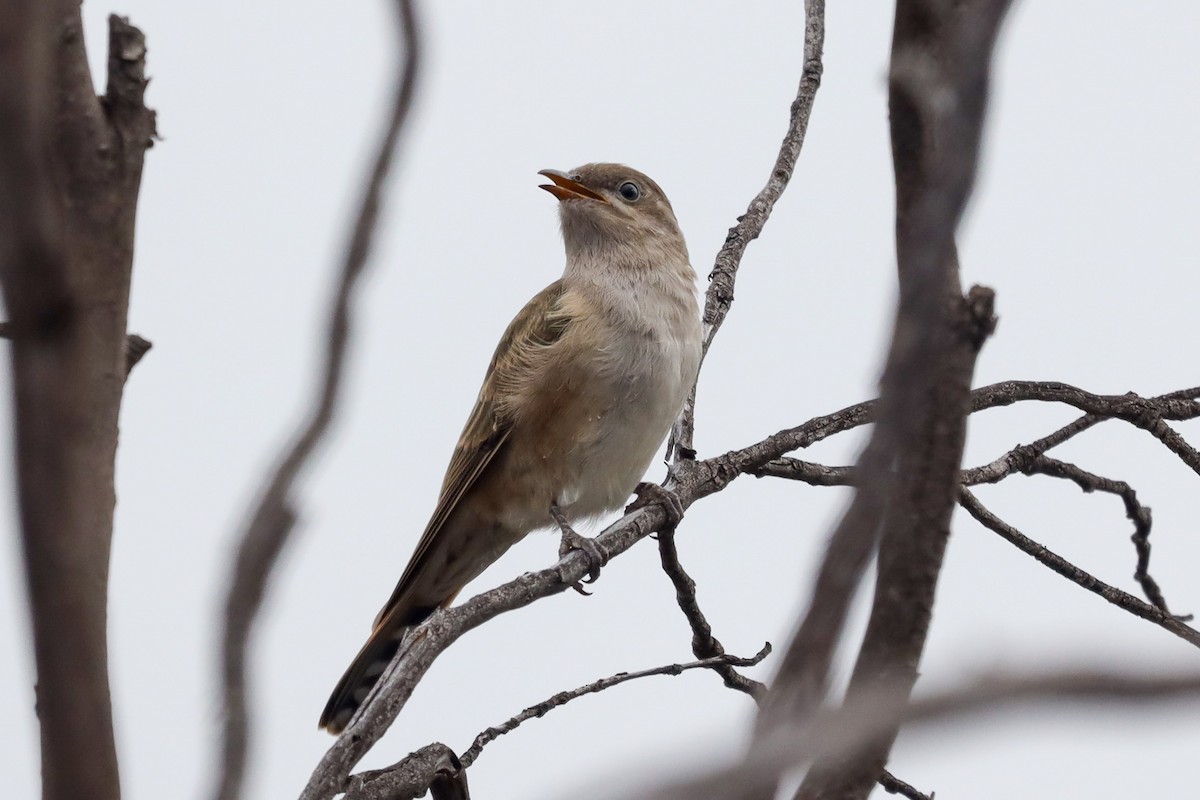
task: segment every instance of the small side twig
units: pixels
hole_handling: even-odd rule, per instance
[[[613,675],[575,689],[558,693],[544,701],[528,708],[500,725],[489,728],[478,735],[469,749],[460,756],[459,760],[465,769],[475,762],[485,745],[514,730],[526,721],[544,716],[548,712],[582,696],[593,694],[626,682],[646,677],[662,675],[676,676],[686,671],[698,669],[710,669],[722,666],[737,667],[749,667],[760,663],[772,650],[767,643],[754,657],[744,658],[726,654],[687,663],[677,663],[640,671]]]
[[[128,376],[132,369],[153,346],[150,341],[137,334],[127,334],[124,350],[125,358],[125,375]],[[13,336],[13,328],[12,323],[5,321],[0,323],[0,338],[12,340]]]
[[[1100,580],[1028,537],[987,509],[965,486],[959,490],[959,503],[977,521],[1055,572],[1125,611],[1156,624],[1196,647],[1200,647],[1200,632],[1186,624],[1180,619],[1119,589]]]
[[[823,74],[822,52],[825,33],[824,0],[805,0],[804,62],[797,93],[790,107],[789,123],[767,183],[754,198],[729,232],[715,259],[714,266],[708,277],[710,282],[703,312],[704,331],[702,363],[733,302],[736,277],[747,246],[760,235],[775,205],[788,185],[803,145],[816,94]],[[667,460],[694,457],[694,423],[696,388],[694,383],[672,432],[667,451]]]
[[[1086,493],[1097,492],[1112,494],[1122,499],[1127,518],[1134,524],[1135,530],[1131,537],[1137,557],[1135,576],[1147,597],[1156,607],[1169,614],[1169,609],[1159,586],[1149,574],[1150,545],[1149,538],[1152,526],[1151,510],[1140,503],[1135,490],[1126,482],[1112,479],[1086,471],[1074,464],[1045,456],[1040,456],[1022,469],[1027,475],[1039,474],[1071,481]],[[1182,621],[1190,621],[1191,615],[1177,617]]]
[[[934,800],[936,794],[932,792],[927,795],[894,775],[889,771],[885,769],[877,783],[890,794],[898,794],[910,800]]]
[[[688,621],[692,631],[692,652],[699,659],[721,658],[726,652],[722,644],[713,634],[711,626],[699,606],[696,594],[696,584],[680,563],[674,530],[666,530],[659,533],[658,542],[662,567],[675,588],[677,604]],[[713,665],[713,670],[721,676],[726,686],[749,695],[756,703],[760,702],[766,690],[765,685],[741,674],[729,663],[720,662]],[[768,642],[763,653],[768,655],[771,646]]]

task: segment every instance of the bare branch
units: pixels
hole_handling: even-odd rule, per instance
[[[380,141],[368,181],[365,186],[340,272],[340,281],[332,303],[322,378],[309,420],[302,424],[294,440],[286,446],[276,467],[266,483],[242,533],[225,607],[225,623],[222,642],[223,710],[223,733],[216,797],[231,800],[241,796],[250,734],[246,695],[246,653],[249,636],[273,568],[297,517],[292,498],[293,485],[328,429],[336,409],[350,330],[353,290],[367,262],[382,201],[384,185],[394,159],[397,142],[411,111],[420,58],[420,42],[413,1],[397,0],[397,14],[403,46],[398,52],[401,61],[390,118]]]
[[[661,564],[676,590],[677,604],[686,617],[692,630],[692,652],[698,659],[714,659],[725,655],[725,650],[721,642],[714,636],[710,625],[698,604],[695,582],[685,570],[679,559],[674,530],[668,529],[658,533],[658,540]],[[758,703],[767,689],[763,684],[738,673],[732,664],[722,662],[713,665],[714,671],[721,675],[726,686],[747,694]],[[769,642],[764,650],[763,657],[771,650]]]
[[[814,486],[854,486],[854,468],[850,466],[830,466],[789,457],[780,457],[750,472],[756,477],[774,477],[799,481]]]
[[[934,800],[934,794],[926,795],[909,784],[894,775],[885,768],[878,782],[889,794],[898,794],[910,800]]]
[[[761,790],[774,781],[776,776],[816,761],[838,759],[856,752],[902,722],[908,727],[948,723],[1020,705],[1042,708],[1049,702],[1074,702],[1093,708],[1099,703],[1143,707],[1151,703],[1179,702],[1200,696],[1200,673],[1159,676],[1135,676],[1079,670],[1036,675],[984,678],[964,688],[945,692],[908,704],[899,701],[898,693],[890,688],[856,698],[841,707],[817,714],[807,722],[790,725],[775,732],[766,746],[756,749],[747,760],[656,792],[641,792],[637,796],[655,800],[726,800],[750,790]]]
[[[742,658],[725,654],[693,662],[667,665],[631,673],[620,673],[568,691],[561,692],[525,710],[498,726],[489,728],[477,735],[470,748],[457,758],[444,744],[435,743],[415,752],[388,768],[368,771],[349,776],[344,800],[404,800],[417,797],[431,788],[434,800],[468,798],[466,787],[466,771],[478,758],[487,744],[512,731],[528,720],[545,716],[548,712],[586,695],[598,693],[626,682],[646,677],[665,675],[676,676],[686,671],[698,669],[757,665],[771,652],[768,643],[753,658]],[[440,779],[443,785],[439,788],[436,784]]]
[[[465,769],[451,749],[442,743],[432,743],[407,756],[398,763],[384,769],[365,771],[350,778],[344,796],[344,800],[413,800],[429,791],[433,800],[470,800]]]
[[[43,799],[56,800],[83,797],[113,800],[121,794],[108,679],[107,594],[114,505],[114,465],[124,372],[127,315],[137,201],[145,149],[154,128],[154,113],[143,105],[145,44],[141,32],[117,18],[110,18],[110,48],[117,50],[136,40],[118,68],[110,67],[110,82],[129,75],[120,118],[106,116],[95,94],[83,42],[78,1],[7,3],[0,11],[0,275],[10,322],[16,468],[23,551],[37,671],[37,708],[41,737]]]
[[[966,487],[960,489],[959,502],[976,520],[1055,572],[1120,608],[1156,624],[1195,646],[1200,647],[1200,632],[1185,624],[1183,620],[1166,612],[1098,579],[1029,538],[988,510]]]
[[[900,296],[892,344],[882,381],[880,420],[860,461],[860,485],[850,511],[833,536],[853,535],[861,542],[871,541],[877,525],[880,545],[874,600],[867,628],[847,693],[847,703],[885,690],[895,692],[897,702],[906,699],[917,678],[954,505],[969,409],[970,383],[978,349],[994,327],[991,291],[976,286],[962,299],[954,234],[973,187],[987,98],[992,50],[1009,0],[970,0],[956,5],[918,0],[900,0],[897,6],[889,84],[891,135],[896,181],[896,234]],[[834,642],[805,639],[806,628],[834,627],[816,616],[832,606],[839,633],[854,583],[837,587],[844,595],[831,601],[816,594],[760,716],[759,739],[783,721],[807,719],[824,691]],[[797,799],[866,798],[882,773],[899,727],[888,726],[853,754],[817,761],[797,792]],[[872,509],[851,524],[855,505]]]
[[[1137,560],[1135,576],[1150,601],[1165,613],[1171,613],[1157,583],[1148,573],[1150,553],[1149,537],[1152,525],[1151,510],[1139,502],[1136,493],[1128,483],[1107,478],[1084,470],[1076,465],[1041,455],[1022,469],[1027,475],[1040,474],[1072,481],[1086,493],[1097,491],[1115,495],[1121,499],[1124,505],[1127,518],[1133,522],[1135,530],[1131,538],[1135,545]]]
[[[381,679],[361,711],[317,765],[301,797],[307,800],[326,799],[341,791],[353,767],[388,728],[436,658],[464,633],[504,613],[561,592],[587,575],[587,559],[579,553],[571,553],[555,566],[523,575],[452,608],[436,612],[413,632],[405,649]],[[698,500],[721,491],[741,474],[750,474],[784,454],[875,420],[875,401],[856,404],[832,414],[816,417],[798,426],[780,432],[753,445],[702,461],[684,461],[676,464],[665,486],[677,495],[685,509]],[[971,408],[976,411],[1028,400],[1060,399],[1065,395],[1104,412],[1123,407],[1130,401],[1125,397],[1107,397],[1085,393],[1080,390],[1047,392],[1041,383],[1012,381],[975,390],[971,396]],[[651,504],[614,522],[593,540],[610,561],[665,524],[668,517],[659,504]],[[1150,401],[1178,399],[1181,392]]]
[[[823,71],[822,55],[825,32],[824,0],[805,0],[804,64],[796,96],[791,105],[789,124],[767,183],[751,202],[746,211],[729,231],[724,244],[716,256],[703,311],[704,332],[703,355],[706,355],[732,304],[737,273],[747,246],[760,235],[776,203],[788,185],[803,145],[809,120]],[[696,388],[694,384],[682,412],[673,429],[667,452],[667,459],[694,458],[694,421]]]
[[[698,669],[716,669],[722,667],[747,667],[757,665],[770,654],[771,648],[768,642],[754,657],[746,658],[723,654],[685,663],[677,663],[629,673],[619,673],[568,691],[561,692],[540,703],[530,707],[498,726],[489,728],[478,735],[469,749],[458,758],[465,769],[476,761],[485,745],[514,730],[525,721],[543,716],[550,711],[580,697],[598,692],[640,678],[663,675],[676,676],[686,671]]]

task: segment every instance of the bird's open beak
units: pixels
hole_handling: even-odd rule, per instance
[[[561,201],[574,200],[593,200],[608,204],[609,201],[599,194],[558,170],[545,169],[537,173],[549,178],[554,184],[543,184],[538,187],[549,192]]]

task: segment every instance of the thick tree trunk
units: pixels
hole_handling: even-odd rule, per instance
[[[115,500],[114,469],[120,405],[127,368],[126,329],[136,207],[144,153],[154,136],[154,115],[143,106],[145,45],[141,32],[120,18],[110,17],[108,84],[105,96],[96,97],[84,50],[79,2],[8,4],[0,21],[0,276],[10,320],[18,484],[23,545],[37,668],[37,708],[41,729],[43,797],[52,800],[118,798],[120,793],[107,670],[106,610],[108,570]]]

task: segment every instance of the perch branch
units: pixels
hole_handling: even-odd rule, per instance
[[[301,797],[307,800],[330,797],[342,790],[352,768],[385,732],[436,658],[464,633],[503,613],[559,593],[587,574],[587,559],[573,552],[555,566],[523,575],[452,608],[436,612],[411,635],[412,646],[407,648],[379,682],[377,690],[316,767]],[[792,451],[805,448],[829,437],[874,421],[877,402],[868,400],[777,433],[747,447],[700,461],[685,461],[677,464],[665,486],[676,493],[685,508],[705,497],[720,492],[741,475],[750,474]],[[1009,381],[976,389],[971,396],[971,409],[976,412],[1025,401],[1068,402],[1104,413],[1125,407],[1131,400],[1126,396],[1103,396],[1055,383],[1053,391],[1036,382]],[[608,526],[594,541],[608,559],[615,558],[668,521],[663,509],[655,504],[628,514]],[[1181,398],[1179,392],[1147,401],[1154,404]]]

